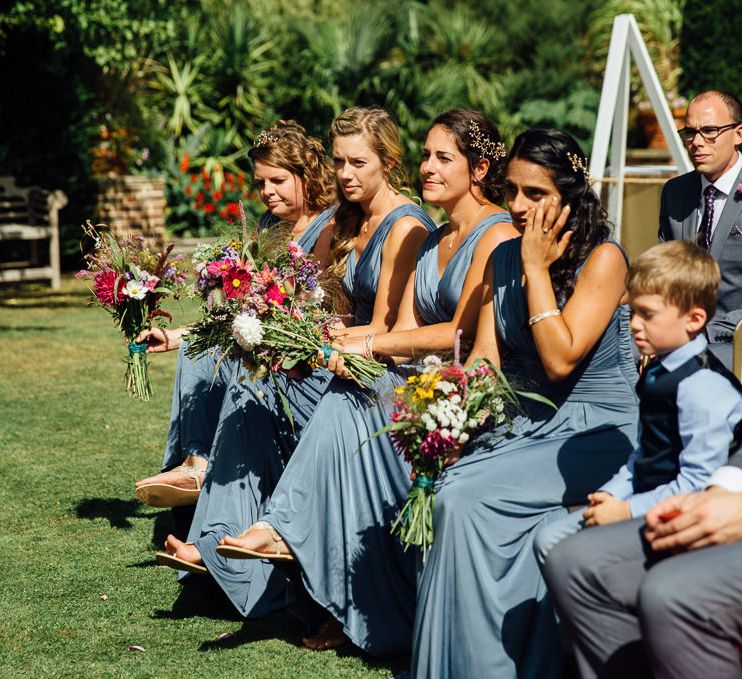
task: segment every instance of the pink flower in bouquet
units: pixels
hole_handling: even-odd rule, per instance
[[[287,297],[275,283],[272,283],[264,295],[266,301],[275,305],[280,306],[283,304]]]
[[[453,437],[443,437],[438,429],[436,429],[426,435],[421,445],[420,450],[421,454],[425,457],[433,459],[439,458],[444,456],[453,449],[457,442]]]
[[[113,271],[107,270],[99,273],[95,276],[93,285],[97,300],[101,303],[108,306],[114,306],[123,300],[123,296],[122,292],[125,286],[125,282],[124,278]]]
[[[160,281],[159,277],[151,275],[147,279],[145,283],[145,288],[151,292],[155,292],[154,291]]]
[[[273,282],[278,272],[275,268],[271,268],[266,265],[264,265],[261,271],[255,273],[255,278],[258,283],[265,286],[270,286]]]
[[[288,252],[290,253],[292,257],[297,258],[303,255],[304,253],[302,246],[298,242],[290,241],[287,245]]]
[[[224,295],[229,299],[241,299],[248,293],[251,277],[250,272],[241,267],[233,266],[222,275]]]
[[[218,261],[210,262],[206,265],[206,271],[209,276],[216,278],[220,278],[235,265],[234,261],[228,258],[223,258]]]

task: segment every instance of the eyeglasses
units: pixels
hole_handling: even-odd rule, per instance
[[[704,141],[709,142],[716,140],[722,132],[738,126],[742,123],[736,122],[720,126],[705,126],[700,128],[686,127],[678,130],[678,133],[685,143],[689,143],[693,141],[698,133],[699,133]]]

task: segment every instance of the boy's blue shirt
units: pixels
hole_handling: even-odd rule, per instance
[[[678,419],[679,434],[683,445],[679,458],[679,472],[674,480],[643,493],[634,493],[633,482],[634,463],[642,455],[641,440],[641,425],[639,425],[639,445],[630,456],[626,464],[600,489],[628,502],[634,519],[640,517],[661,500],[672,495],[697,491],[705,487],[712,472],[726,462],[735,425],[742,419],[742,396],[724,377],[708,369],[700,369],[679,383],[677,393]],[[706,349],[707,341],[703,334],[661,358],[660,363],[670,373]]]

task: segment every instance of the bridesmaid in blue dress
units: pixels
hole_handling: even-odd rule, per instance
[[[567,513],[567,507],[584,503],[587,492],[609,478],[625,460],[635,444],[638,411],[634,391],[636,372],[632,357],[624,283],[628,265],[623,251],[610,238],[605,213],[590,186],[585,157],[572,137],[556,130],[533,129],[518,136],[508,157],[505,188],[506,200],[515,224],[524,230],[523,237],[506,243],[495,252],[487,272],[476,340],[470,359],[483,356],[500,365],[511,382],[547,396],[558,409],[524,401],[526,413],[515,421],[512,432],[500,440],[485,435],[467,444],[459,460],[447,468],[438,484],[434,517],[435,540],[419,582],[413,646],[412,675],[417,678],[508,677],[549,679],[561,675],[562,656],[556,624],[531,545],[538,527]]]
[[[240,383],[235,377],[224,402],[205,482],[197,507],[187,545],[171,536],[165,544],[169,555],[158,555],[158,561],[182,569],[209,572],[243,616],[260,616],[293,600],[293,592],[285,575],[268,563],[228,560],[214,552],[221,538],[259,519],[306,423],[332,376],[325,369],[317,369],[308,377],[299,381],[280,373],[274,376],[289,404],[293,416],[294,430],[289,426],[272,380]],[[366,331],[386,331],[414,267],[414,255],[428,233],[436,227],[420,208],[402,195],[386,169],[401,165],[401,147],[396,126],[387,112],[377,109],[350,109],[334,121],[331,132],[337,179],[342,195],[335,218],[332,268],[344,264],[343,282],[354,306],[354,322]],[[352,248],[347,257],[342,248],[347,242]]]
[[[182,340],[188,328],[169,330],[156,328],[141,333],[140,338],[149,344],[148,352],[160,352],[179,348],[169,430],[162,467],[164,473],[141,480],[136,484],[136,495],[144,503],[159,507],[173,507],[197,502],[227,387],[237,367],[237,362],[209,352],[191,360],[185,353],[187,342]],[[292,238],[298,241],[307,252],[314,252],[321,259],[327,257],[329,235],[315,252],[315,247],[334,210],[335,186],[332,170],[321,142],[307,135],[304,128],[292,121],[278,121],[273,127],[261,132],[249,154],[254,164],[254,179],[263,202],[268,209],[259,221],[260,228],[269,228],[280,221],[294,222]]]
[[[223,552],[232,556],[296,559],[301,567],[303,583],[311,596],[333,616],[304,645],[318,650],[338,646],[349,640],[373,655],[392,656],[409,652],[415,597],[415,554],[404,550],[390,532],[390,524],[410,489],[409,467],[395,452],[387,436],[376,438],[357,450],[369,436],[389,422],[390,400],[387,395],[404,377],[391,369],[376,385],[374,394],[366,393],[347,380],[335,378],[312,417],[268,507],[264,520],[238,538],[225,538]],[[341,349],[409,359],[452,348],[458,327],[469,341],[474,337],[484,269],[492,251],[503,241],[518,236],[507,213],[496,206],[501,194],[501,169],[504,152],[495,126],[478,112],[454,109],[436,118],[427,135],[420,169],[425,200],[444,207],[451,220],[428,237],[418,255],[416,271],[403,298],[396,324],[391,333],[342,338],[336,345]],[[329,361],[342,376],[344,369],[335,356]]]

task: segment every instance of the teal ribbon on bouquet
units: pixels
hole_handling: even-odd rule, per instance
[[[422,489],[432,489],[434,486],[434,479],[431,477],[422,474],[418,474],[415,479],[414,483],[414,487]]]
[[[128,344],[128,349],[131,354],[140,353],[146,353],[147,347],[147,343],[141,343],[133,342]]]
[[[334,351],[334,349],[329,345],[323,345],[321,349],[324,359],[326,365],[331,355]]]

